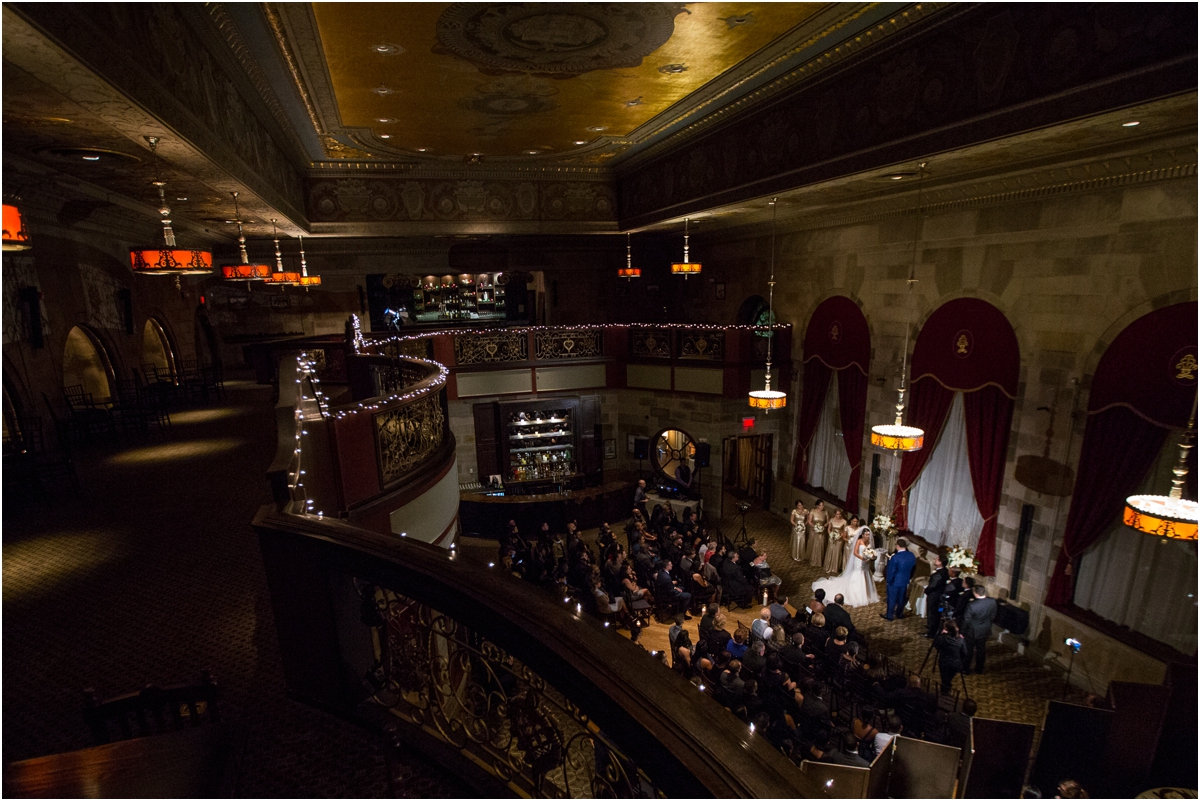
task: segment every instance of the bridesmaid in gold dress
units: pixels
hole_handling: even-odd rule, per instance
[[[808,553],[810,564],[820,569],[823,565],[827,535],[827,528],[829,521],[828,514],[825,509],[824,501],[818,500],[809,514],[807,523],[808,539]]]
[[[826,550],[823,565],[824,572],[839,574],[843,571],[848,541],[847,522],[843,516],[842,510],[837,509],[828,525]]]
[[[806,557],[807,540],[806,533],[806,524],[807,512],[802,501],[797,500],[790,519],[793,528],[792,539],[792,559],[798,562]]]

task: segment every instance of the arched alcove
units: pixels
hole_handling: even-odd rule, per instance
[[[63,357],[63,387],[69,387],[79,385],[97,401],[111,397],[111,381],[113,377],[111,362],[103,345],[97,337],[85,328],[76,325],[68,334]]]
[[[148,373],[148,367],[152,364],[156,369],[159,377],[174,376],[176,372],[176,360],[174,351],[163,327],[157,319],[150,317],[146,321],[143,331],[142,360],[144,371]],[[146,376],[147,380],[151,380],[151,376]]]

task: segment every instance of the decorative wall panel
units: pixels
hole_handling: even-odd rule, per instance
[[[458,366],[477,364],[523,361],[528,360],[528,336],[524,333],[499,332],[486,334],[463,334],[454,336],[455,359]]]
[[[631,355],[636,357],[669,359],[671,355],[670,346],[670,330],[664,329],[631,328],[630,333]]]
[[[566,331],[540,330],[535,333],[535,359],[540,360],[549,360],[602,357],[603,353],[603,331],[599,329]]]
[[[679,336],[679,358],[704,360],[723,361],[725,351],[724,344],[725,336],[723,331],[680,331]]]

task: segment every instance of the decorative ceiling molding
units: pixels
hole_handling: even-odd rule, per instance
[[[638,162],[636,172],[618,171],[618,189],[623,227],[638,228],[708,209],[950,151],[1060,125],[1146,100],[1196,90],[1196,49],[1183,6],[1054,5],[955,6],[921,26],[909,28],[842,67],[736,117],[724,126],[688,138],[685,145],[655,158]],[[1062,40],[1075,43],[1061,51]]]

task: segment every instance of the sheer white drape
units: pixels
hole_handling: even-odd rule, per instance
[[[963,545],[973,550],[977,547],[984,522],[976,504],[968,460],[964,405],[962,393],[956,393],[944,427],[928,462],[909,494],[908,527],[916,534],[936,545]]]
[[[851,469],[843,440],[840,422],[840,412],[837,376],[835,372],[831,377],[822,412],[809,451],[809,484],[824,489],[840,499],[846,499]]]
[[[1128,528],[1117,518],[1105,535],[1082,556],[1075,591],[1074,603],[1120,625],[1126,626],[1188,654],[1196,653],[1197,645],[1197,545],[1146,535]],[[1171,471],[1178,459],[1178,435],[1172,432],[1149,475],[1139,487],[1138,493],[1163,493],[1170,485]]]

